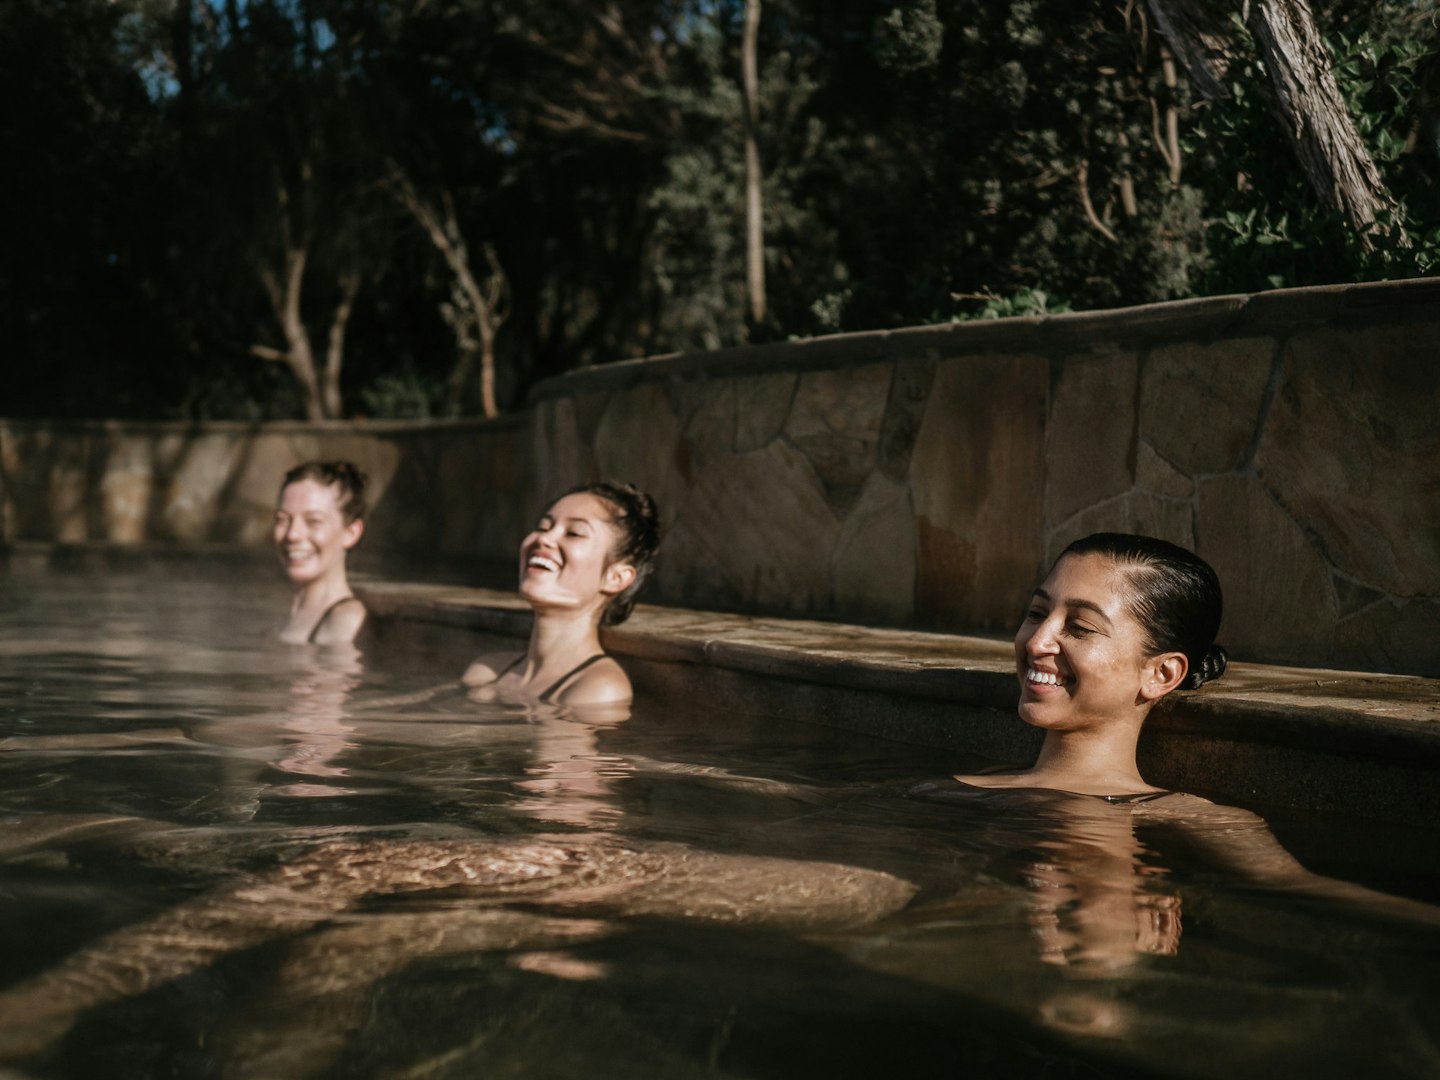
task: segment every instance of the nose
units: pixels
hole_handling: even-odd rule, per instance
[[[556,546],[555,541],[555,528],[545,529],[537,527],[522,541],[521,550],[522,554],[539,550],[554,550]]]
[[[1033,656],[1050,655],[1057,651],[1056,637],[1059,623],[1054,619],[1045,619],[1034,626],[1024,643],[1024,647],[1027,654]]]

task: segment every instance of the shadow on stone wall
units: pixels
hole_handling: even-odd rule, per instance
[[[542,384],[525,414],[496,422],[230,425],[0,424],[0,510],[5,540],[266,544],[276,486],[286,467],[311,457],[350,457],[373,477],[367,549],[426,559],[475,557],[503,565],[549,495],[597,475],[636,482],[658,498],[669,534],[651,597],[680,605],[1008,634],[1024,596],[1065,543],[1094,530],[1144,531],[1193,547],[1215,564],[1227,589],[1224,640],[1240,658],[1440,676],[1440,390],[1440,282],[1427,280],[1204,299],[1120,311],[906,329],[601,366]]]

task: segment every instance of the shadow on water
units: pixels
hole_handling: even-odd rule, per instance
[[[263,948],[233,957],[135,1000],[95,1010],[45,1062],[52,1075],[103,1075],[121,1080],[167,1075],[287,1075],[565,1078],[722,1077],[797,1080],[947,1073],[1025,1078],[1149,1078],[1165,1074],[1122,1059],[1099,1046],[1085,1050],[971,996],[869,971],[820,946],[711,927],[677,927],[662,921],[636,920],[615,936],[557,951],[481,952],[415,962],[378,983],[367,998],[364,1018],[315,1073],[278,1050],[297,1026],[293,995],[244,992],[284,967],[285,950]]]
[[[455,683],[469,653],[418,637],[356,651],[291,649],[269,641],[275,613],[267,595],[206,580],[202,565],[19,583],[0,634],[0,928],[14,942],[0,967],[0,1057],[34,1076],[612,1076],[857,1077],[908,1071],[1049,1077],[1435,1076],[1440,937],[1432,925],[1299,889],[1261,888],[1214,853],[1250,836],[1250,857],[1273,855],[1244,816],[1197,831],[1151,810],[1078,797],[960,790],[942,778],[971,764],[935,751],[683,703],[644,701],[627,719],[602,723],[552,710],[480,707]]]

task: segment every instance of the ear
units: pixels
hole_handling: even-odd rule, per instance
[[[1153,702],[1163,697],[1179,687],[1188,673],[1188,661],[1184,654],[1179,652],[1170,652],[1161,654],[1149,660],[1142,671],[1140,694],[1143,699]]]
[[[601,591],[609,595],[617,595],[622,592],[634,582],[637,573],[635,567],[627,562],[616,562],[609,565],[604,572]]]
[[[364,531],[364,519],[358,518],[345,526],[342,535],[342,546],[347,550],[353,548],[359,541]]]

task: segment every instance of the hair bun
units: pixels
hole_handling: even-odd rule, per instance
[[[1190,671],[1182,685],[1186,689],[1194,689],[1223,675],[1228,665],[1228,655],[1223,646],[1216,644],[1209,648],[1198,666]]]

